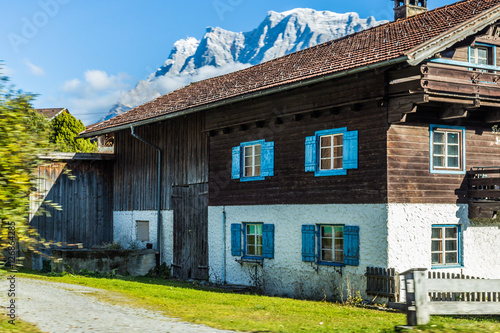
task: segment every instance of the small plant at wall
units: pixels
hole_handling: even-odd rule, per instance
[[[146,277],[156,278],[165,279],[170,279],[171,277],[171,266],[167,266],[167,264],[163,262],[160,266],[152,268],[146,275]]]
[[[253,288],[252,288],[254,292],[258,294],[262,294],[263,292],[263,280],[261,275],[258,270],[258,266],[257,265],[253,268],[255,268],[253,272],[250,269],[249,276],[250,280]]]
[[[500,130],[499,125],[495,125],[493,126],[492,127],[492,132],[495,133],[500,133]]]
[[[340,298],[340,302],[345,305],[354,306],[360,305],[363,301],[360,291],[355,289],[354,285],[353,285],[349,275],[346,275],[346,278],[340,284],[338,288],[341,297]],[[344,289],[345,291],[345,299],[344,296]]]

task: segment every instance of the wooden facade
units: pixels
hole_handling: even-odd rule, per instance
[[[384,92],[384,76],[373,72],[369,72],[358,76],[323,83],[295,90],[275,96],[265,97],[207,112],[207,131],[212,135],[210,142],[210,198],[208,203],[212,206],[235,205],[283,204],[373,203],[381,203],[386,201],[386,134],[387,130],[386,109],[381,102]],[[350,170],[346,176],[326,177],[314,177],[314,173],[304,173],[305,149],[305,136],[314,135],[315,131],[343,127],[359,131],[359,169]],[[231,149],[241,143],[261,139],[274,142],[274,176],[263,181],[253,182],[241,182],[237,180],[231,180]]]
[[[161,210],[174,210],[174,276],[185,279],[194,278],[203,279],[207,277],[208,257],[207,248],[208,166],[208,135],[203,131],[205,121],[203,113],[191,115],[136,128],[135,133],[147,141],[158,146],[162,151],[162,157]],[[116,132],[115,150],[116,160],[114,171],[114,192],[113,211],[133,211],[156,210],[158,158],[156,150],[150,146],[132,136],[130,130]]]
[[[103,161],[101,157],[86,157],[82,159],[56,160],[48,160],[37,169],[39,180],[38,190],[42,195],[42,199],[59,205],[63,209],[59,210],[43,205],[42,208],[47,209],[50,215],[45,214],[35,215],[31,220],[31,225],[37,229],[41,238],[50,241],[72,244],[77,243],[82,243],[84,247],[89,248],[113,241],[112,209],[113,185],[112,186],[113,161],[106,158],[111,156],[105,156]]]

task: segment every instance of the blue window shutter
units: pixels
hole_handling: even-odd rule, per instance
[[[309,262],[315,262],[315,225],[302,225],[302,261]]]
[[[261,176],[265,177],[268,176],[274,176],[274,142],[265,142],[261,144]]]
[[[274,224],[263,224],[263,245],[262,254],[264,258],[266,258],[270,259],[274,258],[274,232],[275,228]]]
[[[241,177],[241,148],[242,147],[238,146],[232,148],[232,179],[240,179]]]
[[[231,224],[231,254],[234,256],[241,256],[241,231],[242,227],[241,224]]]
[[[315,172],[317,169],[317,141],[316,136],[309,136],[311,137],[306,137],[305,146],[305,171],[308,172]]]
[[[357,266],[359,265],[359,226],[345,226],[343,234],[344,240],[344,264],[348,265]]]
[[[343,143],[344,147],[343,152],[343,169],[358,169],[358,131],[349,131],[344,133],[343,138]]]

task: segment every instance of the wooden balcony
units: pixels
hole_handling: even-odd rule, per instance
[[[422,75],[421,84],[424,91],[431,93],[433,92],[456,97],[463,97],[481,100],[481,104],[500,101],[500,72],[494,71],[499,67],[489,66],[473,65],[473,64],[450,60],[439,62],[440,58],[435,62],[429,62],[421,66],[421,71]]]
[[[500,212],[500,167],[477,167],[467,172],[468,199],[469,207],[469,219],[486,219],[497,220],[497,212]]]

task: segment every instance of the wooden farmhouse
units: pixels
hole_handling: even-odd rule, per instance
[[[82,137],[115,134],[115,160],[113,170],[113,239],[126,244],[151,242],[161,254],[161,261],[171,265],[173,275],[183,279],[209,279],[214,282],[260,286],[269,294],[303,297],[328,297],[347,282],[363,293],[366,288],[366,267],[391,267],[401,272],[414,267],[500,279],[499,230],[496,215],[500,208],[500,134],[497,126],[500,122],[500,0],[469,0],[427,11],[425,1],[395,1],[397,20],[236,72],[190,84],[111,119],[88,127]]]

